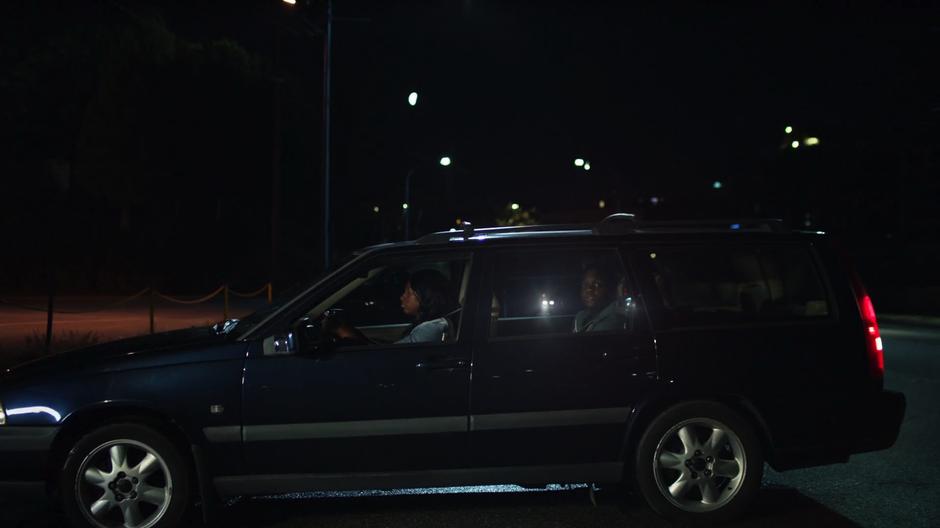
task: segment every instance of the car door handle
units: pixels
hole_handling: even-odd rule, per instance
[[[436,370],[464,368],[469,364],[467,360],[459,358],[429,358],[416,364],[416,368],[421,369]]]

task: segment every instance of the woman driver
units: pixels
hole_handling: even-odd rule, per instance
[[[413,273],[405,284],[403,293],[400,298],[402,311],[414,320],[412,327],[397,343],[440,342],[453,338],[452,325],[448,317],[454,314],[459,308],[448,281],[442,274],[434,270],[426,269]]]
[[[439,272],[429,269],[415,271],[406,282],[400,300],[402,311],[413,319],[413,323],[406,334],[394,343],[442,342],[454,338],[453,326],[448,318],[457,312],[460,307],[453,294],[448,280]],[[362,344],[370,342],[359,330],[345,322],[328,320],[323,323],[326,331],[349,343]]]

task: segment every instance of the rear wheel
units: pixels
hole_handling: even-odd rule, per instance
[[[163,528],[177,525],[186,511],[189,493],[189,470],[179,452],[167,438],[155,430],[139,424],[127,423],[108,426],[96,430],[81,438],[70,451],[59,484],[64,509],[73,526],[103,528]]]
[[[642,436],[637,449],[635,464],[637,487],[651,507],[658,513],[670,519],[693,524],[709,524],[728,520],[742,513],[759,489],[763,470],[763,460],[760,443],[752,427],[742,416],[723,405],[707,401],[692,401],[673,406],[654,419]]]

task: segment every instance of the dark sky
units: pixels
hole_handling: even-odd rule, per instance
[[[917,7],[858,7],[851,3],[733,3],[535,2],[480,0],[385,1],[334,0],[333,111],[333,219],[337,257],[361,245],[402,238],[405,174],[412,173],[412,236],[451,226],[456,216],[485,226],[509,218],[508,203],[518,202],[542,221],[593,220],[617,209],[662,217],[775,216],[795,225],[890,237],[939,234],[940,100],[940,9],[927,3]],[[256,282],[271,272],[272,232],[278,233],[276,259],[291,277],[308,276],[320,260],[322,31],[326,0],[226,2],[211,1],[83,0],[79,2],[9,2],[0,11],[0,166],[7,183],[0,210],[4,237],[16,244],[53,240],[37,259],[69,262],[75,277],[125,275],[129,284],[145,280],[134,274],[193,276],[191,262],[205,263],[198,275],[213,284],[217,275],[244,276]],[[32,260],[24,255],[13,267],[24,271],[2,285],[42,281]],[[818,136],[819,146],[789,149],[789,141]],[[280,212],[271,214],[274,181],[281,181]],[[67,191],[54,185],[64,169],[71,175]],[[573,166],[576,156],[591,161],[590,173]],[[411,90],[420,93],[417,107],[406,105]],[[436,164],[444,154],[454,159],[451,168]],[[248,256],[235,248],[259,248]]]
[[[432,162],[447,152],[477,187],[501,201],[520,201],[561,208],[571,197],[571,188],[583,191],[580,201],[593,203],[614,181],[620,189],[637,188],[646,193],[664,193],[678,185],[708,189],[714,179],[744,177],[758,170],[761,158],[781,144],[785,124],[834,146],[877,140],[935,116],[940,103],[940,75],[931,65],[940,46],[939,10],[922,8],[839,9],[784,2],[755,10],[750,3],[637,7],[627,2],[534,2],[470,0],[388,2],[336,0],[334,78],[337,176],[354,179],[356,189],[377,199],[390,193],[392,180],[400,180],[411,165]],[[264,9],[230,6],[221,18],[215,3],[173,9],[172,23],[196,37],[214,33],[230,36],[263,53],[270,53],[270,20],[261,25],[255,15],[273,5],[285,24],[295,24],[299,9],[263,1]],[[319,80],[320,41],[311,37],[286,39],[291,67]],[[301,10],[316,25],[322,23],[323,1],[310,3]],[[593,174],[577,173],[571,163],[576,156],[591,159]],[[410,90],[420,92],[420,103],[414,110],[405,105]],[[358,185],[363,180],[382,189],[374,194]],[[440,172],[432,167],[427,177],[440,178]],[[199,13],[213,13],[212,25]]]

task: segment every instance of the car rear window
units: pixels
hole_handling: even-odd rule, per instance
[[[729,324],[762,321],[786,321],[829,317],[829,303],[809,249],[803,246],[736,247],[728,246],[694,246],[690,247],[663,247],[650,249],[648,256],[656,286],[659,292],[668,322],[673,325]]]

